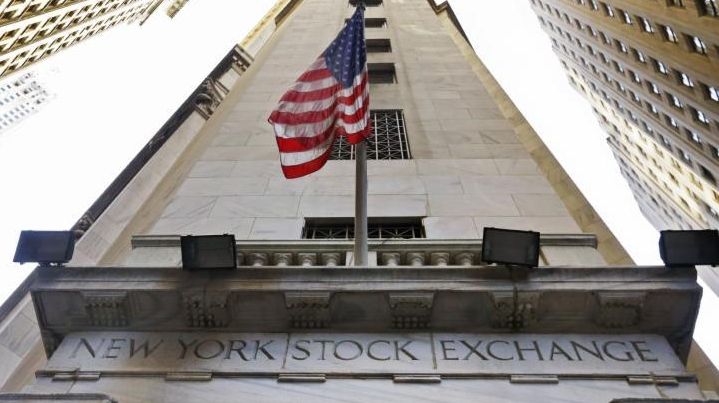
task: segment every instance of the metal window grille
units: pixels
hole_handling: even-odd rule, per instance
[[[367,160],[400,160],[411,159],[411,156],[406,132],[404,116],[401,110],[376,110],[370,112],[371,116],[372,129],[373,135],[367,141]],[[355,148],[342,137],[335,141],[330,159],[335,160],[351,160],[355,158]]]
[[[368,223],[368,238],[373,239],[421,239],[426,238],[425,231],[420,218],[416,217],[408,217],[404,218],[369,218]],[[302,235],[302,239],[354,239],[354,223],[352,218],[344,218],[340,219],[307,219],[304,226]]]

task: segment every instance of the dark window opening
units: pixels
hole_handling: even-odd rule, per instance
[[[400,160],[411,159],[410,151],[408,142],[403,114],[401,110],[376,110],[371,112],[372,135],[367,141],[367,160]],[[345,137],[341,137],[335,141],[330,159],[333,160],[353,160],[355,157],[355,147],[346,141]]]
[[[364,42],[366,42],[366,47],[367,53],[387,53],[391,52],[391,44],[389,39],[368,39]]]
[[[385,26],[386,26],[387,22],[386,18],[365,18],[365,28],[381,28]],[[349,20],[349,18],[347,18],[348,19],[344,19],[346,24]]]
[[[716,179],[712,172],[710,171],[705,167],[701,165],[699,165],[700,170],[703,177],[709,181],[713,183],[716,183]]]
[[[364,0],[365,5],[368,7],[376,7],[382,5],[383,1],[381,0]],[[361,1],[355,0],[349,0],[349,4],[353,6],[357,6],[357,4]]]
[[[368,217],[368,238],[373,239],[422,239],[427,237],[420,217]],[[302,234],[302,239],[326,239],[347,240],[354,239],[354,222],[352,217],[346,218],[306,218]]]
[[[370,84],[390,84],[396,82],[396,72],[395,67],[393,63],[368,63],[368,70],[369,80]]]

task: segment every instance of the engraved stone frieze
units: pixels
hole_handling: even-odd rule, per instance
[[[129,321],[129,300],[127,292],[86,292],[82,293],[85,311],[89,318],[90,322],[93,326],[106,327],[123,327],[128,325]]]
[[[599,326],[616,329],[630,327],[638,325],[641,320],[644,303],[646,297],[646,293],[612,292],[599,292],[597,296],[599,308],[595,321]]]
[[[291,317],[291,328],[306,329],[324,328],[329,326],[330,318],[330,302],[331,294],[328,292],[285,292],[285,305]]]
[[[513,290],[515,291],[499,291],[491,293],[493,303],[492,318],[492,326],[495,328],[519,330],[525,328],[533,323],[537,320],[537,312],[540,296],[540,292],[524,292]]]
[[[186,323],[189,327],[204,328],[220,328],[227,327],[230,321],[229,292],[197,290],[183,292],[182,296],[185,313]]]
[[[389,293],[389,303],[393,321],[393,327],[399,329],[417,329],[429,327],[430,323],[434,297],[434,293],[430,292],[417,292],[413,293]]]

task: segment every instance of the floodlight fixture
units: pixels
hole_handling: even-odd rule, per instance
[[[19,263],[35,262],[43,266],[56,265],[61,265],[70,261],[73,255],[75,242],[75,237],[73,231],[21,231],[13,261]]]
[[[678,266],[714,265],[719,265],[719,230],[668,230],[661,232],[659,243],[660,255],[665,265],[669,267]]]
[[[482,261],[489,263],[497,263],[527,267],[537,267],[539,262],[540,232],[504,229],[489,227],[485,227],[483,232],[482,247]]]
[[[182,266],[184,270],[223,269],[236,269],[236,245],[234,235],[226,235],[181,236]]]

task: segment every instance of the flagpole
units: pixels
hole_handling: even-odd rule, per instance
[[[355,190],[355,196],[354,249],[353,253],[355,266],[368,266],[368,215],[367,210],[368,200],[367,157],[366,153],[367,144],[365,139],[355,145],[356,172],[355,179],[356,183]],[[357,7],[365,8],[364,0],[359,0]]]
[[[368,233],[367,210],[367,192],[368,182],[367,175],[366,140],[363,140],[355,145],[356,172],[355,201],[355,227],[354,260],[355,266],[368,266]]]

